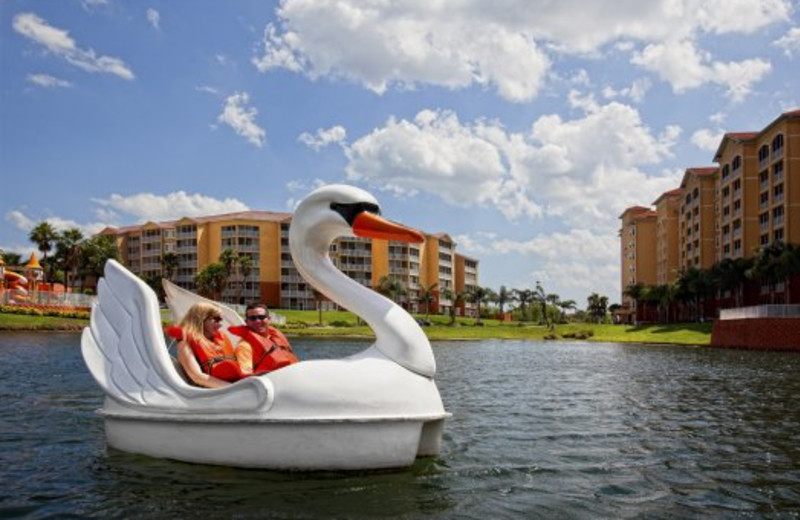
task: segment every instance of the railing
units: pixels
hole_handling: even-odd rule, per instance
[[[13,304],[18,304],[23,305],[30,304],[45,305],[57,307],[90,307],[96,300],[97,296],[75,293],[32,292],[27,295],[25,301],[20,301],[12,299],[12,291],[2,291],[0,294],[0,304],[6,305]]]
[[[746,319],[776,317],[800,317],[800,305],[763,305],[720,310],[720,320]]]

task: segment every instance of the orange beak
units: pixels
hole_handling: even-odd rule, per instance
[[[358,214],[353,223],[353,231],[356,236],[366,238],[375,238],[389,240],[395,240],[410,243],[419,243],[424,242],[424,235],[417,231],[389,221],[375,214],[365,211]]]

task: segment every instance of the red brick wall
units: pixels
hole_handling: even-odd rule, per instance
[[[778,350],[789,350],[800,351],[800,318],[759,318],[757,319],[717,320],[713,325],[711,341],[711,346],[725,348],[744,348]]]

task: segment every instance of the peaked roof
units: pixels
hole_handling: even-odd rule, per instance
[[[691,176],[698,177],[711,177],[718,171],[718,167],[691,167],[686,169],[680,185],[682,189],[685,188],[688,181]]]
[[[663,193],[652,203],[654,206],[659,204],[663,199],[673,197],[681,197],[686,191],[681,187],[670,190]]]
[[[42,269],[42,268],[35,253],[36,252],[32,252],[30,258],[28,262],[25,266],[26,269]]]

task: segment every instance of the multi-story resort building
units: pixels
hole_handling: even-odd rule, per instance
[[[620,216],[622,226],[619,233],[621,246],[621,276],[623,289],[622,293],[623,297],[621,314],[626,316],[635,311],[634,301],[625,294],[625,288],[639,283],[653,286],[656,282],[656,245],[657,213],[646,207],[634,206],[626,209]]]
[[[291,309],[331,309],[335,306],[313,290],[299,274],[289,253],[289,229],[292,214],[263,211],[247,211],[236,213],[190,218],[118,228],[109,227],[99,233],[113,237],[121,253],[123,263],[134,273],[145,279],[166,277],[185,289],[196,290],[195,277],[209,264],[219,261],[224,251],[231,250],[239,259],[246,258],[221,295],[222,301],[235,303],[262,301],[272,307]],[[331,260],[343,273],[364,286],[376,289],[384,277],[398,281],[402,289],[398,302],[414,313],[424,310],[419,302],[422,291],[427,289],[434,296],[428,312],[448,313],[455,302],[445,297],[451,292],[465,292],[478,285],[478,260],[456,254],[455,242],[447,234],[425,234],[425,243],[413,244],[376,239],[341,237],[330,246]],[[459,302],[457,315],[477,316],[477,306],[470,302]],[[165,256],[175,261],[173,266],[165,261]]]
[[[687,169],[680,186],[661,195],[654,203],[655,211],[648,207],[634,206],[626,209],[620,217],[622,311],[618,314],[624,320],[637,315],[636,303],[626,293],[629,286],[639,283],[647,285],[664,285],[672,283],[683,273],[692,268],[707,269],[723,261],[752,258],[764,247],[778,243],[800,245],[800,109],[782,114],[759,132],[725,133],[714,156],[717,166]],[[768,300],[786,303],[800,303],[800,290],[786,291],[782,283],[762,286],[743,303],[750,305]],[[800,286],[800,277],[796,277],[792,285]],[[652,248],[650,254],[644,252],[648,246]],[[790,294],[791,302],[786,300],[785,294]]]

